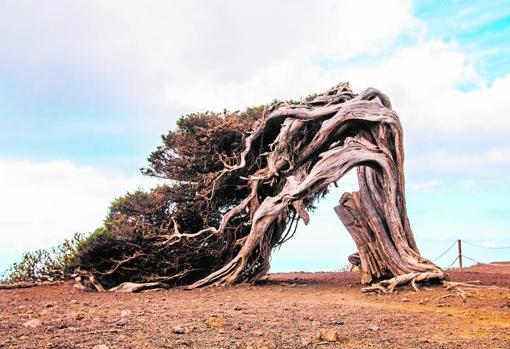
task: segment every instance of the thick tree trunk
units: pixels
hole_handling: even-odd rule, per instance
[[[360,192],[344,194],[335,210],[356,243],[361,258],[362,283],[366,285],[375,282],[386,280],[381,284],[389,286],[390,290],[399,285],[419,281],[445,279],[445,273],[430,261],[420,256],[407,217],[404,186],[402,129],[398,117],[390,108],[389,98],[374,89],[368,89],[360,95],[344,103],[334,105],[335,98],[327,94],[321,98],[330,98],[326,105],[301,110],[297,107],[277,107],[267,115],[266,121],[284,115],[286,119],[281,124],[281,130],[273,145],[273,150],[268,156],[268,169],[257,176],[258,181],[263,173],[266,180],[279,173],[285,162],[281,149],[287,149],[289,140],[296,136],[305,122],[325,118],[310,143],[296,152],[294,172],[288,176],[280,193],[273,197],[266,197],[253,215],[251,231],[242,249],[233,261],[208,277],[195,283],[192,287],[214,284],[228,284],[242,280],[250,256],[256,255],[256,260],[267,270],[270,247],[276,230],[288,216],[288,208],[292,206],[306,223],[308,216],[302,205],[303,200],[312,194],[322,191],[339,179],[352,168],[357,167]],[[249,138],[246,149],[250,148]]]
[[[195,240],[203,246],[211,235],[226,242],[222,248],[231,251],[231,258],[209,275],[191,284],[190,288],[212,285],[227,285],[254,280],[268,272],[271,249],[287,240],[286,226],[297,216],[306,223],[310,220],[306,209],[352,168],[357,168],[359,187],[358,192],[344,194],[335,210],[354,240],[360,254],[363,285],[378,282],[372,289],[386,291],[402,284],[411,283],[414,287],[416,281],[446,279],[444,272],[430,261],[420,256],[407,217],[405,198],[403,136],[401,124],[387,97],[378,90],[370,88],[355,96],[347,83],[340,83],[322,94],[301,103],[278,103],[265,111],[262,119],[256,122],[251,133],[245,140],[244,149],[234,167],[224,163],[225,168],[218,176],[242,170],[252,175],[242,177],[251,193],[240,203],[226,212],[218,228],[208,227],[194,234],[182,234],[174,223],[174,231],[158,245],[167,248],[183,244],[187,246]],[[232,236],[232,221],[237,218],[250,232],[240,237]],[[213,195],[216,182],[212,182]]]

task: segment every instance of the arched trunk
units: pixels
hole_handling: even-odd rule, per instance
[[[363,285],[378,282],[375,289],[390,290],[399,285],[418,281],[446,279],[445,273],[430,261],[420,256],[407,216],[405,198],[403,134],[398,115],[392,110],[389,98],[376,89],[370,88],[357,95],[353,93],[347,83],[341,83],[323,93],[300,103],[278,103],[264,111],[263,117],[254,124],[251,133],[245,138],[243,151],[236,156],[237,165],[224,164],[224,169],[217,174],[217,179],[228,173],[245,182],[250,193],[241,202],[224,214],[218,227],[207,227],[195,233],[181,233],[174,221],[174,232],[164,236],[164,240],[158,243],[158,249],[178,247],[207,246],[207,238],[214,236],[215,240],[223,243],[220,248],[229,252],[227,258],[217,265],[207,266],[213,272],[187,286],[193,288],[211,285],[227,285],[254,280],[262,276],[268,271],[271,250],[286,240],[285,227],[298,215],[306,224],[309,219],[306,209],[326,191],[329,185],[336,182],[350,170],[357,167],[359,192],[344,194],[335,210],[353,238],[360,253]],[[246,228],[242,236],[232,235],[232,223],[236,218]],[[211,197],[216,184],[214,179],[211,183]],[[178,275],[168,275],[167,280],[181,277]]]

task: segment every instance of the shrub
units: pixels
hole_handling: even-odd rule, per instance
[[[30,282],[53,281],[64,280],[69,278],[73,272],[73,265],[81,246],[86,240],[83,234],[75,233],[72,238],[66,239],[60,244],[50,250],[41,249],[23,254],[21,261],[12,265],[2,276],[2,282],[12,283],[17,282]]]

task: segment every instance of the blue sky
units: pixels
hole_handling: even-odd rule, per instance
[[[142,5],[136,1],[49,1],[45,2],[4,0],[0,4],[0,192],[0,270],[5,268],[25,250],[51,246],[76,231],[89,232],[101,223],[110,200],[126,191],[155,185],[154,181],[140,176],[138,169],[146,165],[145,158],[180,115],[193,111],[239,109],[276,99],[298,98],[348,79],[357,91],[373,85],[389,95],[402,120],[405,136],[407,194],[411,223],[423,255],[434,259],[458,237],[486,247],[510,246],[510,145],[509,130],[510,50],[510,4],[506,1],[413,1],[358,2],[325,0],[313,9],[304,1],[242,3],[235,1],[150,1]],[[342,187],[329,194],[311,217],[310,226],[300,228],[296,236],[272,256],[272,270],[335,270],[346,263],[346,256],[355,249],[351,239],[332,211],[342,191],[356,189],[355,178],[349,174]],[[465,246],[466,255],[481,261],[509,259],[510,250],[486,249]],[[453,250],[437,263],[446,267],[454,258]]]

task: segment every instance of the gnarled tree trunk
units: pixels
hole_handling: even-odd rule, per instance
[[[357,167],[360,191],[344,194],[335,210],[353,238],[360,253],[363,284],[384,280],[391,290],[398,285],[411,282],[445,278],[444,272],[430,261],[420,256],[409,223],[406,210],[403,165],[404,160],[402,127],[386,96],[374,89],[369,89],[354,98],[347,84],[341,84],[303,105],[282,104],[269,111],[263,121],[246,141],[246,149],[239,166],[245,166],[245,157],[256,137],[269,127],[280,127],[280,132],[272,144],[272,151],[267,154],[268,166],[248,179],[254,189],[254,194],[262,181],[270,181],[279,175],[284,177],[282,189],[277,195],[264,198],[259,206],[256,193],[251,200],[257,201],[249,207],[252,217],[251,230],[240,251],[232,261],[207,277],[190,286],[195,287],[213,284],[231,284],[245,279],[249,274],[244,274],[248,268],[259,268],[261,275],[267,270],[269,256],[272,245],[281,235],[291,207],[307,224],[308,216],[302,201],[312,194],[323,191],[351,169]],[[306,145],[301,141],[307,137],[302,134],[303,125],[319,122],[321,126]]]
[[[225,168],[217,174],[217,179],[226,174],[249,173],[243,176],[250,195],[225,213],[218,227],[208,227],[193,234],[181,233],[176,223],[169,234],[161,237],[157,247],[187,252],[174,246],[200,246],[202,252],[210,237],[223,240],[222,250],[229,252],[227,262],[217,266],[213,272],[187,286],[193,288],[211,285],[227,285],[254,280],[268,272],[271,249],[289,238],[288,224],[293,225],[297,216],[307,224],[309,219],[307,208],[334,183],[352,169],[357,167],[359,192],[344,194],[335,210],[354,240],[361,256],[362,284],[379,283],[371,289],[391,290],[398,285],[420,281],[445,279],[445,273],[430,261],[421,257],[412,234],[406,211],[403,164],[403,132],[398,116],[392,109],[389,98],[376,89],[370,88],[357,95],[353,93],[347,83],[341,83],[325,92],[298,103],[277,103],[265,111],[262,118],[255,123],[251,133],[245,140],[242,153],[238,155],[236,165],[224,164]],[[168,276],[168,280],[186,275],[187,269],[180,274]],[[216,181],[211,184],[213,196]],[[240,233],[239,226],[246,228]]]

